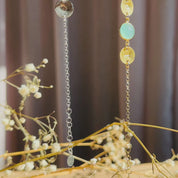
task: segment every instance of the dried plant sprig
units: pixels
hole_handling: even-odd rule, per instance
[[[57,135],[55,132],[55,128],[57,124],[57,120],[53,115],[53,113],[46,116],[35,118],[26,115],[22,113],[24,108],[26,99],[33,95],[37,99],[42,97],[41,91],[40,93],[40,88],[44,89],[45,88],[53,88],[53,85],[45,86],[41,85],[41,79],[35,74],[38,74],[41,68],[45,68],[48,61],[45,57],[40,64],[36,66],[32,63],[25,65],[25,67],[21,67],[16,70],[5,79],[3,81],[9,85],[15,88],[21,96],[22,98],[17,111],[8,105],[2,106],[5,108],[4,113],[4,119],[2,119],[3,124],[4,124],[7,131],[20,130],[24,135],[23,142],[24,140],[24,150],[27,151],[41,148],[42,147],[45,149],[40,150],[38,154],[34,154],[30,153],[23,155],[21,161],[26,161],[26,164],[16,167],[17,170],[25,170],[29,171],[34,169],[38,169],[49,166],[56,160],[56,156],[40,161],[34,163],[33,161],[27,161],[29,160],[45,155],[47,150],[50,145],[52,153],[57,152],[61,149],[60,145],[58,141]],[[25,123],[27,119],[34,121],[39,127],[39,132],[38,136],[32,135],[25,126]],[[9,81],[10,79],[20,75],[22,75],[25,83],[18,87],[16,84]],[[14,165],[13,161],[7,166]],[[53,166],[49,168],[55,168]]]
[[[159,170],[161,169],[157,166],[160,164],[156,159],[156,157],[149,152],[140,140],[134,133],[133,131],[130,132],[134,135],[132,136],[136,136],[137,142],[138,140],[140,144],[141,142],[141,145],[149,155],[153,163],[153,165],[155,165],[157,169],[160,173],[166,177],[173,177],[173,176],[169,171],[167,176],[162,170]],[[57,175],[57,172],[50,174],[49,176],[52,175]],[[119,172],[115,172],[118,174],[124,172],[122,171],[118,171]],[[136,172],[131,172],[134,174],[135,173],[136,175]],[[127,122],[125,126],[127,127]],[[72,168],[72,170],[74,169],[76,168]],[[35,176],[35,177],[39,177],[39,176]],[[44,176],[45,177],[49,177],[48,176]],[[42,178],[43,176],[41,175],[41,176]],[[89,164],[88,166],[90,166]],[[64,169],[63,171],[65,171]],[[118,170],[114,170],[116,171]],[[166,129],[167,131],[167,128]],[[112,170],[113,172],[113,169]]]
[[[98,145],[96,142],[97,136],[101,137],[102,136],[108,133],[113,134],[114,134],[116,128],[118,128],[115,126],[125,127],[128,129],[129,133],[135,137],[138,142],[139,140],[139,142],[143,148],[147,153],[150,157],[154,166],[155,166],[160,173],[166,177],[166,174],[158,167],[160,163],[156,160],[155,156],[151,154],[140,140],[135,134],[128,126],[129,125],[126,121],[125,123],[114,123],[110,125],[109,125],[102,129],[87,137],[83,139],[76,141],[73,142],[73,147],[78,146],[83,143],[84,145],[84,142],[89,141],[89,146],[92,148]],[[114,168],[107,165],[104,163],[103,165],[103,160],[102,156],[104,156],[108,154],[108,152],[104,152],[104,155],[102,152],[100,157],[97,157],[97,160],[93,160],[96,161],[94,165],[93,163],[93,168],[98,167],[98,166],[103,168],[104,170],[107,166],[106,170],[107,169],[117,172],[121,173],[125,170],[118,170],[116,167]],[[60,152],[56,153],[56,155],[61,154],[62,154],[66,151],[68,147],[64,147],[67,145],[63,144],[64,148],[63,150],[62,148]],[[32,161],[43,159],[46,157],[54,156],[54,154],[48,154],[43,157],[31,160]],[[90,166],[91,162],[89,165],[86,161],[82,161],[84,162],[84,165],[82,165],[82,167],[85,166],[86,165]],[[111,129],[112,126],[115,129]],[[169,172],[169,178],[171,174]],[[167,130],[167,128],[163,129],[166,130]],[[73,168],[70,169],[73,170]],[[105,145],[100,145],[103,146]],[[94,143],[92,142],[94,141]],[[93,138],[93,141],[92,140]],[[98,159],[99,158],[101,159]]]

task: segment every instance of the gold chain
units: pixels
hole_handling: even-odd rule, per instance
[[[128,63],[126,65],[126,121],[129,122],[130,120],[130,67]]]
[[[130,17],[132,14],[134,10],[134,5],[132,0],[122,0],[121,4],[121,8],[122,12],[125,16],[125,22],[121,25],[120,30],[120,34],[121,38],[125,40],[125,47],[121,49],[120,56],[121,61],[125,64],[126,72],[126,110],[126,114],[125,119],[124,117],[125,122],[130,122],[130,64],[132,64],[134,62],[135,58],[135,54],[134,50],[130,47],[130,40],[134,37],[135,33],[135,29],[133,25],[130,22]],[[127,151],[126,149],[127,159],[127,170],[129,170],[131,166],[131,161],[130,163],[131,158],[130,153],[131,152],[131,148],[130,147]],[[126,136],[128,131],[126,128],[125,132]]]

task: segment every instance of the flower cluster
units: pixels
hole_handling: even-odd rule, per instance
[[[129,169],[130,166],[140,164],[140,162],[138,159],[134,159],[134,160],[129,159],[130,149],[131,151],[132,146],[130,142],[133,135],[131,133],[124,129],[124,126],[114,125],[113,126],[108,128],[106,132],[104,132],[96,137],[93,138],[98,145],[102,145],[103,151],[107,153],[106,155],[101,158],[100,162],[104,163],[107,166],[117,170],[123,171]],[[91,159],[91,164],[96,164],[97,160],[98,159]]]
[[[56,171],[57,170],[57,166],[53,164],[49,165],[49,163],[45,160],[41,160],[40,163],[40,167],[44,170],[51,172]],[[35,167],[35,166],[34,162],[28,162],[26,163],[21,165],[16,168],[17,171],[28,171],[28,172],[34,169]]]
[[[22,161],[27,161],[27,162],[15,168],[16,170],[21,171],[30,171],[34,169],[42,169],[48,171],[54,171],[58,168],[53,164],[56,160],[56,156],[40,160],[36,162],[30,161],[32,159],[36,157],[44,156],[47,152],[51,151],[51,153],[58,153],[61,149],[55,130],[57,122],[54,116],[53,118],[53,113],[47,116],[33,118],[22,113],[25,105],[25,101],[28,97],[33,96],[37,99],[41,98],[42,96],[40,89],[47,88],[53,88],[52,84],[49,87],[41,85],[41,79],[35,74],[39,73],[39,69],[45,67],[48,62],[48,59],[44,58],[39,66],[35,66],[32,62],[18,69],[7,77],[4,81],[8,84],[17,89],[19,94],[23,97],[20,103],[18,111],[12,108],[8,105],[4,106],[5,107],[4,114],[4,119],[2,119],[2,123],[3,123],[7,131],[12,131],[15,129],[20,130],[24,135],[23,142],[24,140],[24,150],[26,151],[35,150],[39,150],[38,154],[29,153],[22,156]],[[38,132],[38,136],[31,134],[25,126],[25,123],[27,119],[31,120],[37,124],[39,128]],[[20,87],[9,81],[9,79],[20,75],[21,73],[24,78],[24,83]],[[13,158],[9,157],[7,160],[7,166],[13,165]],[[9,174],[11,172],[6,172]]]
[[[2,119],[2,123],[4,124],[6,130],[11,131],[13,130],[15,123],[16,122],[12,119],[11,118],[12,113],[11,109],[7,106],[4,111],[4,113],[5,117]]]
[[[27,83],[26,85],[22,84],[19,88],[18,90],[19,94],[23,97],[27,97],[31,95],[29,94],[34,94],[34,96],[37,100],[38,99],[42,97],[42,95],[39,91],[40,83],[40,78],[39,80],[36,76],[32,79],[34,80],[30,80],[30,79],[26,77],[26,83]]]
[[[19,94],[23,97],[27,97],[31,95],[29,94],[33,94],[33,96],[37,99],[41,98],[42,96],[41,92],[39,92],[40,87],[41,88],[43,88],[45,87],[40,85],[41,80],[35,75],[31,75],[33,76],[32,80],[31,78],[28,74],[29,73],[34,72],[38,73],[40,68],[43,67],[43,68],[46,67],[47,62],[48,64],[48,59],[45,58],[39,66],[35,67],[36,66],[32,63],[27,64],[24,69],[25,72],[27,72],[27,75],[25,75],[24,79],[26,84],[22,84],[19,88],[18,86],[18,90]],[[52,88],[53,87],[52,85],[48,88]],[[19,72],[21,72],[20,70]]]

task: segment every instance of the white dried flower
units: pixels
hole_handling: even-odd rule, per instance
[[[20,117],[20,121],[23,125],[26,121],[26,119],[22,117],[21,119]]]
[[[29,95],[30,92],[28,87],[25,85],[21,85],[21,86],[18,90],[18,91],[20,94],[20,95],[24,97]]]
[[[115,169],[119,169],[118,168],[115,164],[111,164],[111,168]]]
[[[14,126],[15,122],[14,120],[10,120],[9,123],[10,126]]]
[[[55,165],[51,165],[47,167],[47,171],[53,172],[57,170],[57,166]]]
[[[5,171],[6,175],[11,175],[12,173],[12,171],[11,170],[7,170]]]
[[[129,160],[129,162],[131,165],[135,165],[136,164],[134,160]]]
[[[119,128],[119,130],[121,133],[124,129],[125,128],[121,125]],[[123,122],[124,122],[124,121],[123,120]],[[121,123],[122,123],[122,122],[121,121]]]
[[[5,115],[9,116],[10,114],[11,116],[11,110],[9,109],[5,109],[4,111]]]
[[[112,142],[112,138],[110,136],[106,138],[107,142]]]
[[[121,133],[119,136],[119,140],[124,140],[125,136]]]
[[[112,130],[112,127],[111,126],[107,128],[108,131]]]
[[[7,159],[7,164],[9,165],[13,163],[13,160],[11,156],[8,156]]]
[[[10,125],[9,124],[9,122],[10,120],[6,118],[4,118],[3,120],[2,118],[2,123],[6,126]]]
[[[42,97],[42,94],[40,92],[36,92],[34,95],[35,98],[38,99]]]
[[[49,141],[52,137],[51,134],[47,134],[49,135],[45,135],[43,138],[44,143],[45,142]]]
[[[124,162],[122,162],[122,167],[121,165],[122,169],[123,170],[127,170],[128,167],[126,163]]]
[[[137,165],[141,164],[140,160],[136,158],[135,160],[134,158],[135,164],[136,165]]]
[[[110,142],[109,142],[106,144],[110,151],[115,151],[116,149],[114,143]]]
[[[40,140],[38,138],[36,141],[35,139],[32,143],[32,148],[35,150],[39,148],[40,146]]]
[[[29,151],[30,149],[29,145],[26,145],[24,151]]]
[[[40,166],[43,167],[44,167],[48,166],[48,162],[45,160],[41,160],[40,162]]]
[[[36,136],[30,135],[29,138],[30,141],[32,141],[36,140]]]
[[[46,58],[44,58],[42,62],[45,64],[49,63],[48,62],[48,59]]]
[[[62,149],[61,148],[59,143],[56,143],[52,144],[51,152],[54,153],[58,152]]]
[[[25,168],[25,164],[21,164],[23,165],[20,165],[17,167],[16,168],[17,171],[23,171]]]
[[[124,147],[121,147],[121,148],[120,152],[122,156],[126,156],[126,151]]]
[[[34,169],[34,162],[27,162],[25,165],[25,171],[30,171]]]
[[[36,76],[34,76],[33,81],[33,85],[35,85],[39,86],[39,85],[41,81],[41,79],[40,79]]]
[[[30,72],[36,71],[36,68],[34,64],[32,63],[28,63],[30,64],[26,64],[25,69],[25,71]]]
[[[41,145],[43,146],[42,147],[46,150],[48,149],[48,145],[49,144],[45,143]]]
[[[29,89],[31,93],[35,93],[38,92],[39,88],[37,85],[30,85]]]
[[[113,130],[117,130],[117,132],[120,128],[119,125],[113,125]]]
[[[106,164],[109,165],[112,163],[111,159],[110,158],[106,158],[105,161]]]
[[[103,141],[104,140],[100,137],[99,136],[96,140],[97,144],[101,144]]]
[[[124,160],[120,159],[116,159],[115,162],[117,166],[121,167],[122,165],[122,161]]]
[[[12,127],[8,127],[7,129],[6,127],[6,130],[11,131],[13,131],[13,128]]]
[[[115,153],[112,151],[110,153],[109,151],[109,155],[112,157],[115,157]]]
[[[175,161],[171,160],[173,159],[169,159],[165,161],[166,165],[174,167],[175,165]]]
[[[133,148],[132,147],[132,145],[133,144],[130,143],[126,144],[126,148],[129,149]]]
[[[97,159],[95,158],[93,158],[90,160],[91,164],[95,165],[97,163]]]
[[[128,135],[129,137],[133,137],[133,134],[129,132]]]

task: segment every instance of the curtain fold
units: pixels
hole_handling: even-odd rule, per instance
[[[173,120],[172,127],[176,129],[177,127],[178,129],[178,72],[177,67],[178,69],[178,36],[177,32],[178,26],[178,21],[176,17],[175,19],[175,27],[174,32],[175,30],[174,45],[174,58],[173,79],[174,84],[173,95],[173,117],[174,115]],[[174,133],[173,136],[174,141],[173,142],[173,146],[175,150],[178,150],[178,135]],[[176,2],[176,6],[174,7],[176,7],[175,16],[178,17],[178,10],[177,12],[178,6],[178,2]]]
[[[69,28],[70,39],[71,83],[72,98],[73,118],[73,128],[74,138],[77,139],[84,137],[114,121],[114,117],[118,115],[118,83],[118,58],[117,60],[118,52],[118,44],[117,40],[118,36],[118,31],[117,27],[118,17],[117,12],[118,2],[114,1],[110,2],[101,0],[95,1],[84,1],[80,0],[80,1],[75,2],[76,12],[71,18]],[[85,155],[85,158],[89,158],[90,154],[86,155],[87,150],[83,149],[76,149],[77,155]],[[107,14],[103,13],[107,10]]]
[[[173,119],[173,114],[172,109],[173,105],[173,74],[174,52],[175,18],[175,13],[176,1],[171,1],[171,3],[167,1],[159,1],[150,1],[147,3],[148,9],[147,15],[148,13],[147,36],[147,43],[146,68],[145,103],[145,122],[147,123],[161,125],[167,127],[172,127]],[[145,130],[146,137],[145,137],[148,148],[157,155],[162,160],[166,159],[167,155],[171,156],[171,149],[173,145],[172,133],[163,131],[154,130],[150,129]],[[159,145],[157,143],[159,139]]]
[[[125,66],[119,61],[119,53],[124,44],[119,36],[118,29],[124,20],[124,18],[120,11],[120,6],[121,0],[107,1],[109,0],[78,0],[73,2],[75,9],[73,16],[69,18],[70,77],[71,81],[73,131],[74,139],[79,139],[88,135],[106,125],[115,121],[113,117],[125,118]],[[177,38],[178,2],[175,0],[170,1],[164,0],[135,0],[135,10],[131,20],[136,29],[136,37],[130,42],[136,53],[136,60],[131,66],[131,122],[136,122],[154,124],[178,129],[177,98],[178,87],[177,74],[177,61],[178,47]],[[0,0],[0,2],[5,4],[6,23],[6,59],[7,73],[10,73],[18,67],[31,62],[38,64],[44,58],[49,58],[49,63],[44,71],[42,68],[41,77],[44,85],[55,85],[54,89],[44,91],[42,99],[38,101],[32,100],[28,100],[24,113],[34,116],[38,116],[48,114],[55,110],[55,115],[59,123],[57,129],[60,142],[66,142],[65,103],[64,59],[63,32],[63,20],[57,17],[54,11],[54,7],[57,0]],[[158,154],[158,159],[162,160],[170,157],[172,147],[178,152],[177,140],[178,136],[169,132],[138,127],[132,127],[136,133],[150,150],[153,153]],[[7,133],[7,149],[10,151],[22,150],[23,143],[18,143],[22,136],[20,132]],[[17,107],[20,97],[12,87],[8,86],[7,91],[7,102],[13,107]],[[133,145],[132,157],[139,157],[143,162],[148,160],[142,148],[134,140]],[[85,149],[75,149],[75,154],[87,158]],[[32,122],[28,122],[27,125],[31,132],[37,133],[36,127]],[[15,81],[20,85],[21,79]],[[2,49],[5,43],[0,43]],[[66,165],[61,161],[60,166]]]

